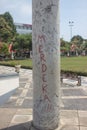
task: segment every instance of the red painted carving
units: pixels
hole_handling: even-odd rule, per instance
[[[43,82],[47,82],[46,78],[46,74],[43,74],[42,76],[42,80]]]
[[[42,64],[42,72],[46,72],[47,68],[46,64]]]
[[[39,35],[38,38],[38,42],[39,40],[41,44],[42,41],[45,42],[45,36],[43,35]]]
[[[43,93],[47,93],[47,83],[46,85],[42,84],[42,91]]]
[[[40,45],[39,46],[38,50],[40,55],[41,66],[42,76],[42,92],[44,100],[45,101],[51,102],[50,101],[47,90],[48,85],[47,84],[47,79],[46,70],[47,72],[46,58],[44,53],[43,48],[42,42],[45,42],[45,37],[43,35],[39,35],[38,37],[38,41]],[[47,107],[47,111],[51,109],[51,107],[49,104]]]
[[[41,45],[39,45],[39,53],[42,54],[43,53],[42,48],[43,50],[43,46]]]
[[[44,95],[44,100],[46,100],[50,102],[51,102],[47,94]]]
[[[46,55],[42,54],[40,56],[41,63],[42,61],[46,62],[45,56]]]

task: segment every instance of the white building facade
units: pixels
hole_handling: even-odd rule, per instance
[[[25,34],[32,33],[32,25],[30,24],[26,24],[18,23],[14,23],[16,28],[17,33],[20,34]]]

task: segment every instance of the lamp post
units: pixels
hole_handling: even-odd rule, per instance
[[[72,38],[72,29],[74,22],[73,21],[69,21],[70,31],[70,41]]]

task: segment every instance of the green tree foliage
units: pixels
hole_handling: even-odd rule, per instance
[[[11,38],[12,40],[12,35],[11,31],[12,29],[1,15],[0,18],[0,39],[4,42],[8,42]]]
[[[83,47],[87,49],[87,39],[85,42],[85,47]]]
[[[14,43],[13,44],[13,49],[15,53],[16,51],[15,55],[15,59],[17,57],[25,58],[29,58],[30,56],[30,52],[32,49],[32,35],[30,34],[20,34],[22,35],[17,35],[17,36]]]
[[[74,44],[75,48],[75,53],[77,51],[78,54],[81,54],[84,48],[83,40],[84,40],[80,35],[76,35],[72,37],[71,42],[73,46]]]
[[[15,27],[13,19],[10,13],[9,12],[5,12],[3,16],[6,21],[11,28],[12,29],[11,32],[13,36],[14,37],[16,33],[16,27]]]
[[[8,49],[8,44],[7,44],[3,42],[1,44],[0,42],[1,47],[0,48],[0,55],[3,55],[4,56],[9,54]]]
[[[16,40],[16,42],[14,44],[14,48],[17,49],[27,49],[32,50],[32,35],[30,34],[20,34],[22,35],[17,35]]]
[[[13,19],[9,12],[7,12],[1,15],[0,16],[0,38],[2,41],[7,43],[14,39],[16,35],[16,28],[14,24]]]
[[[70,43],[66,41],[65,42],[63,38],[61,38],[60,41],[60,47],[62,55],[67,55],[68,51],[69,53],[70,47]]]
[[[69,56],[74,56],[83,55],[87,55],[87,39],[83,39],[80,35],[76,35],[72,37],[71,42],[69,42],[65,41],[62,37],[60,40],[60,43],[61,47],[60,45],[61,53],[61,54],[65,56],[65,55],[69,54]]]
[[[82,43],[83,43],[83,39],[80,35],[76,35],[72,37],[71,42],[75,44],[76,44],[79,48]]]

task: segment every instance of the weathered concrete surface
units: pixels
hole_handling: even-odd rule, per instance
[[[33,125],[38,129],[42,130],[47,129],[47,130],[56,128],[58,127],[59,117],[59,107],[60,83],[60,55],[59,32],[59,0],[33,0],[32,6],[33,10],[33,47],[33,85],[34,89],[33,112]]]
[[[15,90],[15,89],[19,87],[19,75],[16,73],[9,73],[7,74],[0,74],[0,105],[7,101],[10,96],[12,95]]]

